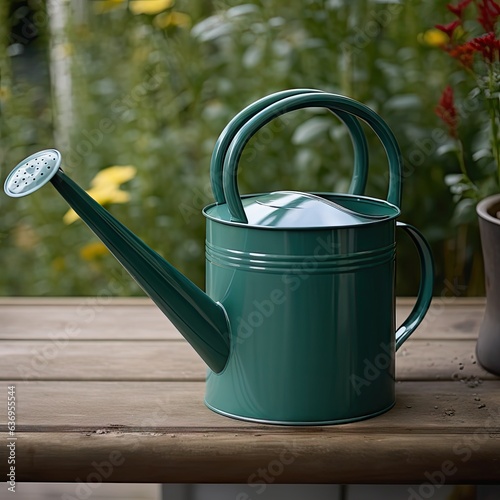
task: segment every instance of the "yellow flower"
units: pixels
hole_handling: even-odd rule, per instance
[[[134,14],[157,14],[165,10],[170,7],[174,5],[174,0],[130,0],[129,5],[130,11]]]
[[[94,11],[99,14],[115,9],[123,5],[125,0],[94,0],[92,3]]]
[[[91,187],[87,192],[93,199],[102,205],[117,203],[127,203],[130,199],[130,194],[120,189],[120,185],[128,181],[134,177],[136,173],[136,168],[132,166],[113,166],[99,171],[91,182]],[[69,209],[63,217],[64,223],[69,225],[78,219],[79,217],[73,209]]]
[[[88,194],[93,198],[99,203],[103,205],[115,203],[127,203],[130,199],[130,194],[127,192],[121,190],[114,186],[111,185],[107,186],[102,186],[88,190]]]
[[[430,29],[425,32],[418,35],[418,39],[420,43],[430,46],[435,47],[440,47],[444,45],[449,42],[449,37],[443,32],[437,29]]]
[[[73,209],[71,209],[67,211],[63,217],[63,222],[68,225],[76,221],[79,217]]]
[[[94,187],[107,186],[111,185],[118,186],[130,180],[135,176],[136,172],[136,168],[133,166],[127,165],[129,166],[112,166],[99,171],[91,182],[91,186]]]
[[[108,254],[108,250],[105,245],[101,242],[93,242],[86,245],[80,249],[80,257],[85,260],[90,261],[101,256]]]
[[[174,11],[170,12],[164,12],[156,16],[153,21],[154,26],[159,29],[164,29],[171,26],[185,27],[189,27],[191,24],[191,20],[190,16],[181,12]]]

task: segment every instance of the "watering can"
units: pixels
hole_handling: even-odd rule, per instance
[[[433,262],[428,243],[414,227],[395,221],[400,214],[402,157],[394,135],[377,113],[353,99],[312,89],[295,89],[275,93],[253,103],[233,118],[217,140],[211,162],[211,182],[216,202],[202,209],[206,220],[206,294],[113,217],[63,172],[59,151],[50,148],[24,159],[5,180],[5,192],[14,197],[26,196],[49,181],[108,248],[208,365],[205,404],[222,415],[258,422],[297,425],[313,425],[350,422],[378,415],[390,409],[395,404],[395,353],[423,320],[432,298]],[[349,129],[354,151],[354,173],[348,194],[284,191],[240,196],[237,183],[238,161],[247,142],[259,129],[279,115],[303,108],[327,108]],[[400,327],[395,327],[395,267],[396,227],[408,233],[418,250],[421,279],[415,307]],[[388,159],[389,181],[387,200],[363,196],[368,174],[368,149],[360,119],[367,123],[383,143]]]

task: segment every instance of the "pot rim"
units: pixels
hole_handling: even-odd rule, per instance
[[[500,225],[500,219],[493,216],[488,212],[488,208],[495,203],[500,203],[500,193],[493,195],[489,196],[483,199],[478,203],[476,207],[476,211],[479,217],[497,225]]]

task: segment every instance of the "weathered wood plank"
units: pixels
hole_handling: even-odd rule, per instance
[[[479,433],[471,443],[466,436],[451,433],[445,436],[401,433],[384,434],[318,433],[228,433],[223,435],[208,431],[202,434],[143,434],[114,432],[102,435],[55,433],[24,433],[17,442],[17,481],[67,481],[92,484],[97,482],[214,483],[243,483],[242,490],[253,498],[260,486],[271,483],[428,483],[433,478],[436,483],[443,477],[448,484],[461,483],[496,482],[500,480],[500,434]],[[5,460],[0,465],[0,473],[5,474]],[[1,442],[6,442],[6,434],[0,434]]]
[[[178,339],[182,337],[168,319],[149,300],[143,301],[131,300],[130,305],[123,301],[117,301],[113,300],[111,305],[105,305],[94,298],[85,299],[57,304],[57,301],[43,304],[30,304],[24,305],[24,301],[17,303],[0,304],[0,340],[8,339],[17,340],[25,339],[42,340],[95,340],[118,339],[153,340]]]
[[[152,383],[124,382],[108,383],[20,382],[16,383],[19,405],[16,455],[18,481],[90,481],[100,469],[103,482],[254,482],[262,468],[280,473],[271,476],[276,482],[291,483],[360,483],[419,483],[446,469],[446,483],[491,482],[500,480],[500,382],[488,381],[473,389],[459,382],[409,382],[397,384],[397,403],[394,409],[376,418],[347,425],[301,428],[263,425],[238,421],[216,415],[202,404],[203,383]],[[2,406],[0,418],[3,427],[6,416]],[[6,460],[0,462],[0,473],[4,474]],[[113,459],[116,465],[104,467]],[[5,432],[0,438],[6,443]]]
[[[0,352],[0,380],[20,379],[25,380],[193,380],[204,380],[206,372],[206,365],[185,340],[172,341],[125,342],[119,341],[77,341],[62,343],[35,341],[2,341]]]
[[[2,341],[0,352],[0,380],[20,379],[25,380],[140,380],[148,381],[187,380],[203,380],[205,376],[205,365],[185,340],[171,341],[126,342],[116,341],[81,341],[63,342],[26,340],[24,341]],[[396,354],[397,380],[449,380],[469,378],[494,379],[493,375],[486,372],[475,362],[475,340],[410,340]],[[370,380],[370,370],[365,377]]]
[[[468,301],[457,299],[456,301],[448,302],[434,301],[422,323],[415,332],[412,338],[421,339],[468,339],[473,340],[477,338],[484,311],[484,303],[476,304],[469,304]],[[402,304],[398,305],[396,312],[397,319],[396,324],[399,325],[410,313],[411,307],[407,305],[405,300]]]
[[[466,380],[472,383],[484,379],[497,379],[497,377],[486,371],[477,363],[475,355],[476,340],[416,340],[409,339],[396,354],[396,380]]]
[[[0,307],[7,306],[42,306],[46,305],[69,306],[76,306],[86,304],[90,301],[102,305],[123,305],[127,306],[136,305],[150,305],[151,301],[147,296],[136,297],[131,297],[109,296],[105,295],[103,296],[74,296],[70,297],[44,296],[31,297],[27,296],[6,296],[0,297]]]
[[[401,382],[396,384],[396,405],[391,411],[372,419],[344,425],[302,428],[266,425],[241,421],[221,416],[206,408],[203,402],[204,382],[16,382],[17,403],[17,429],[22,435],[26,432],[74,432],[101,434],[132,432],[181,434],[190,433],[248,431],[256,429],[266,434],[284,433],[290,435],[306,434],[311,437],[331,433],[386,434],[397,433],[442,435],[481,432],[500,433],[500,381],[486,381],[473,388],[461,382]],[[6,404],[0,407],[0,427],[6,424]]]
[[[38,340],[56,338],[75,340],[96,340],[131,339],[152,340],[175,339],[181,338],[178,332],[149,299],[145,298],[0,298],[0,339],[29,339]],[[435,299],[426,318],[415,334],[415,338],[444,339],[476,339],[484,309],[484,299],[456,299],[445,300]],[[414,299],[397,299],[397,308],[398,324],[409,314]],[[22,311],[23,321],[18,320]]]

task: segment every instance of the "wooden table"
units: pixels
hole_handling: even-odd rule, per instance
[[[276,483],[410,483],[435,482],[444,477],[447,483],[500,482],[500,380],[479,367],[474,356],[475,340],[485,303],[482,299],[436,299],[423,325],[397,354],[397,404],[391,411],[373,419],[346,425],[299,428],[263,425],[229,419],[209,411],[203,403],[205,365],[149,300],[96,298],[54,299],[0,298],[0,474],[5,478],[7,467],[6,403],[8,386],[16,385],[16,481],[75,481],[209,483],[266,481]],[[411,300],[398,301],[398,316],[405,317],[411,306]]]

